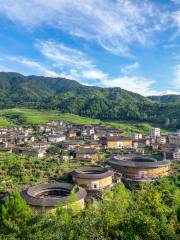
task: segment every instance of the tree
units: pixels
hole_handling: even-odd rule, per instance
[[[0,232],[6,234],[6,233],[15,232],[19,232],[22,227],[25,226],[26,222],[27,222],[31,215],[31,211],[24,200],[23,200],[18,192],[13,192],[11,196],[5,201],[5,203],[0,206]]]
[[[47,150],[47,152],[50,154],[55,154],[53,155],[58,154],[61,152],[61,149],[55,145],[50,146]]]
[[[175,119],[173,118],[171,122],[171,126],[174,128],[178,127],[177,126],[177,119]]]
[[[170,120],[171,119],[167,118],[166,117],[165,122],[164,124],[166,128],[168,128],[170,124]]]

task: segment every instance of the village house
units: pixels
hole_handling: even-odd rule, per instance
[[[0,128],[0,135],[4,135],[9,134],[9,135],[20,132],[21,130],[22,132],[22,128],[12,127],[8,128]]]
[[[112,128],[114,127],[110,128],[106,128],[105,132],[106,130],[106,135],[109,136],[122,136],[123,132],[123,131],[117,128]]]
[[[35,157],[36,156],[39,158],[45,157],[47,152],[46,151],[45,149],[37,149],[35,153]]]
[[[8,143],[15,144],[15,136],[13,136],[8,134],[4,135],[4,134],[0,136],[0,143]]]
[[[47,137],[48,141],[49,142],[54,143],[58,143],[66,140],[66,136],[64,135],[50,135]]]
[[[144,148],[141,148],[139,147],[135,149],[135,153],[139,155],[144,155]]]
[[[39,158],[44,157],[46,155],[46,151],[42,149],[35,149],[28,147],[15,147],[14,149],[13,147],[13,152],[17,154],[21,154],[19,155],[26,154],[32,156],[37,156]]]
[[[172,134],[168,135],[168,143],[174,145],[180,146],[180,134],[178,133],[176,134]]]
[[[135,133],[132,135],[132,139],[135,140],[139,140],[143,138],[143,135],[139,133]]]
[[[51,132],[51,127],[47,125],[41,125],[40,127],[40,131],[46,133]]]
[[[106,147],[109,148],[115,149],[118,148],[132,148],[132,139],[128,137],[120,136],[114,136],[112,137],[110,136],[106,138]]]
[[[153,143],[152,145],[151,143],[150,149],[154,150],[158,150],[159,148],[159,144],[157,143]]]
[[[12,152],[12,148],[11,147],[8,143],[1,143],[0,146],[0,152],[8,152],[8,153]]]
[[[176,134],[170,134],[172,135],[168,135],[168,143],[172,145],[176,145],[177,143],[177,138]]]
[[[28,128],[23,131],[25,136],[30,135],[34,134],[33,133],[33,129],[32,128]]]
[[[43,131],[43,135],[45,136],[54,135],[61,135],[65,134],[66,130],[67,129],[62,128],[52,127],[48,127]]]
[[[95,132],[93,136],[92,134],[92,139],[96,141],[101,139],[101,138],[106,136],[107,134],[106,130],[95,130]]]
[[[16,144],[24,144],[24,143],[29,141],[33,142],[35,139],[35,137],[34,136],[30,136],[22,134],[21,135],[17,135],[15,139]]]
[[[46,141],[36,141],[32,143],[32,148],[38,149],[42,149],[46,150],[50,147],[51,143]]]
[[[138,146],[142,146],[141,147],[143,146],[146,147],[144,146],[149,147],[157,142],[156,141],[156,140],[148,136],[144,136],[143,138],[138,140]]]
[[[159,128],[151,128],[150,131],[150,137],[155,139],[161,135],[161,129]]]
[[[85,125],[81,127],[80,130],[80,134],[79,134],[82,138],[87,139],[91,138],[91,136],[93,136],[95,132],[94,127],[93,126]]]
[[[80,136],[84,138],[88,137],[88,129],[84,128],[83,127],[80,131]]]
[[[166,141],[166,136],[162,135],[160,137],[159,135],[156,139],[156,140],[158,144],[166,144],[167,140]]]
[[[98,141],[87,140],[83,145],[83,147],[85,147],[88,148],[86,147],[92,148],[99,149],[103,148],[103,145]]]
[[[24,134],[21,128],[21,131],[20,128],[12,127],[14,128],[0,128],[0,142],[3,143],[8,143],[15,144],[16,136],[23,134]]]
[[[56,126],[54,127],[61,126],[65,126],[65,125],[64,121],[60,120],[53,120],[48,124],[51,126]]]
[[[81,148],[77,149],[75,153],[77,159],[78,157],[80,160],[91,161],[89,162],[93,163],[97,162],[99,157],[98,154],[98,150],[93,148],[87,148],[79,147]]]
[[[57,206],[64,206],[66,209],[69,203],[69,197],[74,189],[74,185],[68,183],[58,182],[54,182],[52,183],[47,183],[39,184],[32,186],[27,189],[21,191],[21,196],[32,209],[37,212],[41,212],[47,211],[45,212],[55,213]],[[75,191],[73,195],[74,197],[72,205],[77,207],[77,209],[83,209],[85,206],[85,199],[87,194],[85,190],[79,186],[77,186]]]
[[[86,143],[82,140],[67,140],[63,142],[62,141],[61,146],[62,148],[68,150],[73,150],[80,147],[81,146],[82,146]]]
[[[132,145],[134,149],[137,149],[139,145],[139,144],[138,140],[132,140]]]
[[[77,134],[77,130],[73,129],[69,129],[67,132],[67,137],[71,139],[76,138]]]
[[[93,124],[95,125],[91,125],[94,127],[95,131],[100,130],[106,130],[106,127],[104,125],[100,124]]]
[[[150,182],[160,176],[166,176],[170,174],[171,172],[170,161],[165,159],[158,159],[141,156],[137,156],[131,157],[130,155],[129,159],[123,157],[118,155],[112,155],[108,162],[111,167],[117,171],[119,171],[122,175],[121,179],[125,184],[126,186],[131,188],[134,184],[138,184],[145,181]]]
[[[8,131],[8,128],[0,128],[0,135],[4,135],[8,133],[9,129]]]
[[[91,136],[95,133],[95,129],[92,127],[91,126],[88,130],[88,135]]]
[[[73,181],[73,182],[82,187],[85,188],[89,195],[91,192],[92,191],[102,191],[107,188],[111,188],[113,185],[113,179],[114,173],[108,169],[107,168],[97,167],[85,167],[74,170],[72,173],[71,173]]]
[[[173,160],[178,160],[179,162],[180,158],[180,148],[176,148],[173,153]]]
[[[164,153],[164,157],[167,159],[169,159],[173,161],[180,160],[180,147],[178,147],[175,145],[165,144],[167,145],[160,146],[160,148]]]

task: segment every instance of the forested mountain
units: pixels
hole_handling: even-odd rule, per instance
[[[163,103],[180,103],[180,95],[171,94],[169,95],[155,96],[153,96],[149,97],[149,99]]]
[[[21,106],[40,109],[56,109],[62,112],[67,112],[85,116],[93,117],[101,119],[122,120],[146,121],[163,124],[176,128],[180,126],[180,101],[166,100],[162,100],[162,97],[155,97],[147,98],[135,93],[130,92],[119,88],[104,88],[89,86],[85,86],[75,81],[62,78],[55,78],[36,76],[26,76],[16,73],[8,73],[0,72],[0,108],[20,107]]]

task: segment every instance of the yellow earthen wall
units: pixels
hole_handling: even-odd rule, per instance
[[[91,179],[75,178],[75,180],[76,184],[83,187],[87,189],[91,189],[91,183],[94,182],[98,182],[99,184],[99,188],[102,189],[108,186],[112,183],[112,176],[107,177],[102,179]]]
[[[144,175],[146,175],[148,177],[154,177],[164,175],[168,175],[170,171],[170,167],[168,166],[163,166],[165,167],[151,168],[144,168],[140,169],[134,168],[122,168],[122,171],[121,172],[126,175],[130,177],[136,176],[140,176],[142,172],[143,173],[144,171]]]
[[[31,208],[33,210],[37,212],[43,212],[45,211],[51,213],[55,213],[56,209],[58,206],[56,207],[41,207],[29,205]],[[86,206],[85,205],[84,199],[80,199],[80,200],[73,202],[75,203],[69,204],[72,205],[72,208],[75,207],[73,208],[82,209]],[[62,206],[65,208],[68,206],[66,205]]]
[[[84,159],[86,158],[93,162],[93,161],[97,161],[98,159],[98,154],[85,154],[77,153],[77,158]],[[88,159],[87,157],[88,155]]]
[[[107,147],[110,148],[118,148],[120,144],[121,143],[122,143],[122,147],[132,147],[132,140],[128,139],[130,140],[115,141],[107,141]]]

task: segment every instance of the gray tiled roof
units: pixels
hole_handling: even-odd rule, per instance
[[[82,148],[84,147],[80,147],[77,151],[77,153],[84,154],[94,154],[98,153],[98,150],[94,148],[90,148],[86,147]]]
[[[131,140],[131,138],[130,137],[120,136],[108,136],[107,139],[107,141],[118,141],[127,140]]]
[[[110,165],[115,168],[124,167],[144,168],[156,168],[164,166],[166,166],[170,165],[170,161],[168,160],[158,160],[154,158],[140,157],[136,157],[129,159],[122,159],[122,157],[116,156],[112,156],[108,161],[109,165]]]
[[[113,172],[107,169],[108,168],[96,167],[83,167],[85,168],[81,167],[83,168],[79,168],[73,171],[72,174],[73,177],[77,177],[87,179],[102,179],[113,175]]]
[[[42,207],[54,207],[58,205],[58,204],[62,204],[66,203],[69,193],[70,193],[74,186],[72,184],[64,183],[56,182],[58,183],[49,183],[36,185],[29,188],[21,192],[22,197],[24,198],[29,205],[37,206]],[[86,192],[83,188],[79,187],[77,187],[76,194],[76,199],[77,201],[86,197]],[[57,191],[62,192],[62,195],[54,196],[50,196],[50,195],[43,198],[37,196],[50,191]]]

